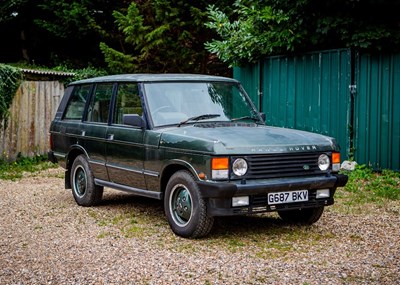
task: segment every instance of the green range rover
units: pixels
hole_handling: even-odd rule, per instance
[[[242,215],[276,211],[283,220],[291,223],[312,224],[320,218],[325,206],[333,205],[335,189],[346,184],[347,176],[338,173],[340,166],[339,147],[333,138],[302,131],[266,126],[264,115],[258,112],[237,80],[215,76],[184,74],[128,74],[92,78],[71,83],[67,88],[50,128],[51,137],[49,159],[65,168],[65,187],[72,190],[75,201],[81,206],[94,206],[101,200],[104,186],[163,201],[166,216],[173,232],[179,236],[195,238],[207,235],[211,231],[215,216]]]

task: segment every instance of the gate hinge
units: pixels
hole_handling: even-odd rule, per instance
[[[349,89],[351,94],[353,95],[357,93],[356,92],[357,86],[355,85],[349,85]]]

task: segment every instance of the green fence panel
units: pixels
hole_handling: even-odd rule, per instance
[[[262,66],[262,91],[263,97],[260,109],[267,114],[267,125],[305,130],[335,137],[341,147],[342,160],[348,158],[350,151],[349,127],[350,123],[350,97],[349,86],[351,82],[351,52],[347,49],[324,51],[289,57],[285,56],[270,57],[265,59]]]
[[[356,76],[357,90],[355,98],[355,136],[354,140],[355,154],[355,159],[358,163],[371,165],[376,168],[388,168],[398,170],[400,169],[400,54],[395,55],[378,55],[374,56],[366,55],[360,55],[357,57]]]
[[[242,67],[233,67],[233,77],[238,80],[242,83],[243,87],[255,105],[259,110],[260,106],[260,99],[259,95],[260,91],[260,64],[255,64],[249,65]]]

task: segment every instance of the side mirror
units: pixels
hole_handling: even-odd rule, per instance
[[[124,114],[123,117],[123,124],[135,127],[142,128],[143,128],[145,124],[143,118],[137,114]]]

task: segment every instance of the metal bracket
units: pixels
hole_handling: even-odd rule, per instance
[[[356,93],[357,86],[355,85],[349,85],[349,89],[351,94],[353,95],[357,94]]]

